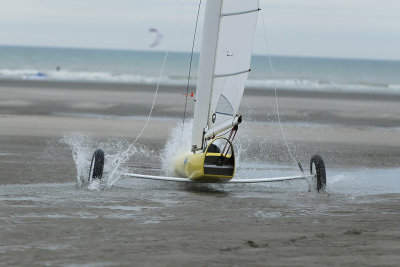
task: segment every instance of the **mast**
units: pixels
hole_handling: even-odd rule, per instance
[[[203,35],[199,66],[196,93],[196,101],[194,113],[194,120],[192,134],[192,151],[194,152],[203,148],[204,137],[211,137],[240,123],[241,117],[237,114],[250,69],[250,65],[253,43],[259,8],[259,0],[208,0],[206,4]]]
[[[217,49],[218,41],[218,37],[222,6],[222,0],[208,0],[206,4],[202,41],[199,64],[196,94],[196,102],[194,112],[194,120],[192,132],[192,150],[202,149],[203,139],[203,134],[206,129],[208,121],[210,100],[212,93],[214,72]]]

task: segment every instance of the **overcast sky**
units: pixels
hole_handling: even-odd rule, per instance
[[[198,0],[50,0],[0,0],[0,45],[18,45],[99,48],[141,50],[149,50],[155,35],[148,32],[149,28],[154,27],[160,30],[165,38],[157,50],[190,51],[196,15]],[[267,25],[271,52],[275,55],[285,55],[354,58],[400,59],[400,0],[395,0],[260,0]],[[262,20],[259,20],[254,49],[254,53],[265,54]],[[198,41],[201,37],[201,24],[200,22]],[[199,51],[199,41],[195,49]]]

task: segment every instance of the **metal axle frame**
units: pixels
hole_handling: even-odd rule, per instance
[[[304,175],[302,176],[295,176],[279,177],[265,178],[243,179],[233,179],[229,181],[225,182],[218,182],[218,184],[222,184],[245,183],[259,183],[278,182],[283,181],[304,180],[316,178],[316,175]],[[145,175],[141,174],[128,173],[124,173],[121,175],[128,177],[130,177],[140,179],[154,180],[167,181],[175,182],[198,183],[205,183],[203,182],[194,182],[187,178],[170,177],[164,176]]]

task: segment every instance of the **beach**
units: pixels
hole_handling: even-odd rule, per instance
[[[150,266],[267,266],[397,266],[400,258],[400,95],[374,92],[339,92],[278,88],[278,102],[283,131],[288,141],[289,153],[278,122],[274,90],[254,87],[246,89],[239,112],[244,116],[235,144],[240,153],[239,174],[251,173],[247,169],[256,169],[256,175],[289,173],[298,171],[291,161],[291,153],[308,172],[310,156],[318,153],[324,157],[328,176],[328,189],[326,193],[308,192],[307,185],[293,183],[254,186],[208,185],[180,185],[163,182],[139,181],[121,178],[110,188],[101,192],[77,189],[77,167],[67,140],[79,139],[102,143],[124,145],[133,141],[145,125],[154,97],[155,85],[103,82],[31,81],[0,79],[0,196],[1,200],[0,265],[9,266],[40,265],[63,266],[127,266],[131,265]],[[185,86],[161,85],[149,124],[136,144],[140,148],[123,167],[149,174],[163,174],[162,163],[165,145],[171,133],[183,120],[186,90]],[[193,113],[194,99],[188,97],[187,125]]]

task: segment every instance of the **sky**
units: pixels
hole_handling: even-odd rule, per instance
[[[156,36],[149,32],[149,28],[157,28],[164,36],[163,42],[154,50],[190,51],[199,0],[43,0],[0,0],[0,45],[8,45],[62,47],[120,49],[135,50],[151,50],[150,45]],[[261,0],[260,5],[265,18],[271,55],[300,56],[400,60],[400,0],[336,0],[332,1],[316,0]],[[262,20],[259,18],[253,53],[266,54]],[[203,0],[195,50],[199,52],[201,36],[204,6],[207,1]]]

